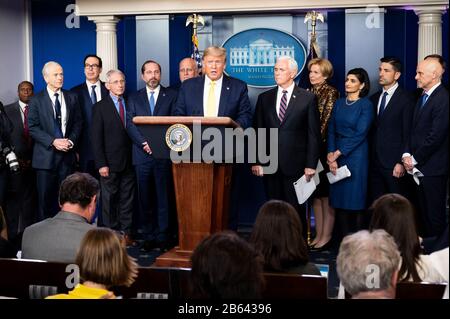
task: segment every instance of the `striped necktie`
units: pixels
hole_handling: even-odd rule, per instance
[[[278,116],[281,124],[282,121],[283,122],[285,115],[287,107],[287,90],[283,90],[283,94],[280,103],[280,107]]]

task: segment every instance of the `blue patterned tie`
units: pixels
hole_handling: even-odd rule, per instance
[[[92,85],[91,89],[92,88],[91,94],[90,98],[91,97],[92,104],[93,104],[97,103],[97,99],[96,90],[95,92],[96,85]]]
[[[282,121],[283,122],[285,115],[287,107],[287,92],[289,91],[283,90],[283,94],[280,103],[280,108],[278,116],[281,124]]]
[[[381,100],[378,114],[378,117],[382,117],[381,116],[385,109],[386,105],[386,98],[388,94],[387,92],[384,92],[383,96]]]
[[[428,94],[424,93],[422,96],[421,101],[421,109],[423,108],[426,103],[428,98]]]
[[[152,90],[150,93],[149,103],[150,105],[151,115],[153,115],[155,107],[155,104],[154,93]]]

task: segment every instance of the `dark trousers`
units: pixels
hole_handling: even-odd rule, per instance
[[[37,194],[36,185],[36,173],[31,167],[29,168],[22,168],[18,173],[10,174],[9,179],[9,185],[10,185],[4,205],[8,227],[8,237],[10,241],[14,241],[17,235],[23,232],[25,228],[34,223],[36,219]]]
[[[54,216],[59,210],[58,196],[59,192],[59,186],[64,179],[73,172],[72,167],[63,161],[60,161],[56,168],[51,170],[39,169],[36,170],[36,175],[38,198],[38,213],[37,220],[39,221]]]
[[[418,202],[419,202],[420,218],[422,225],[419,226],[419,231],[423,237],[438,236],[444,231],[447,226],[448,222],[446,218],[446,206],[447,184],[448,176],[444,175],[445,176],[425,176],[420,179],[420,184],[417,188]]]
[[[298,213],[302,223],[302,227],[303,237],[306,238],[307,236],[306,206],[305,204],[299,205],[293,184],[300,177],[296,176],[287,176],[278,171],[274,174],[264,175],[264,182],[268,198],[271,199],[283,200],[289,203],[296,209]]]
[[[110,172],[108,177],[100,177],[103,222],[104,226],[117,230],[123,231],[128,234],[131,232],[134,194],[135,188],[135,178],[133,169],[130,166],[121,172]]]
[[[169,160],[156,160],[152,158],[149,161],[135,166],[137,179],[139,210],[139,226],[147,232],[148,240],[166,241],[169,228],[169,183],[171,183],[171,172],[170,174],[171,164]],[[153,189],[154,193],[152,194]]]
[[[370,206],[373,202],[375,200],[381,196],[388,193],[396,193],[402,195],[406,197],[407,196],[405,187],[406,177],[397,178],[392,175],[394,169],[386,169],[376,164],[369,170],[369,199],[368,206]]]

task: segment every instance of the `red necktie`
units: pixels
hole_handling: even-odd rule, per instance
[[[119,107],[119,112],[121,120],[124,126],[125,126],[125,117],[124,119],[125,114],[124,107],[122,101],[122,100],[120,97],[118,101]]]

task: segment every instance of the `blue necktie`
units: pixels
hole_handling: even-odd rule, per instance
[[[421,103],[421,109],[423,108],[426,103],[426,102],[428,98],[428,94],[424,93],[422,96]]]
[[[388,94],[388,92],[384,92],[383,96],[381,100],[378,114],[378,117],[380,117],[384,111],[386,106],[386,98]]]
[[[90,97],[92,102],[92,104],[93,104],[97,103],[97,99],[96,90],[95,92],[96,85],[92,85],[91,89],[92,87],[92,89]]]
[[[54,123],[55,131],[54,129],[55,137],[58,138],[62,138],[63,136],[61,125],[62,121],[61,120],[61,105],[58,98],[59,94],[57,93],[54,94],[55,98],[55,105],[54,103],[55,111],[55,116]]]
[[[155,107],[155,104],[154,93],[152,90],[150,93],[149,103],[150,105],[151,115],[153,115]]]

